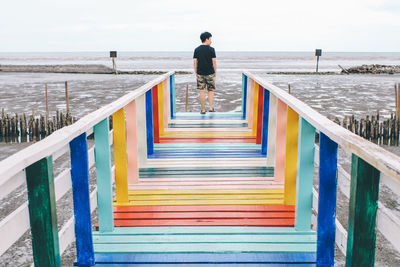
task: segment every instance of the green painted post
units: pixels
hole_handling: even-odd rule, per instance
[[[379,184],[380,172],[362,159],[353,154],[352,159],[351,184],[350,193],[349,215],[348,224],[348,233],[346,262],[346,266],[374,266],[376,230],[376,215],[378,206]]]
[[[40,160],[26,168],[26,176],[28,196],[30,221],[32,238],[32,242],[34,262],[35,266],[61,266],[60,261],[56,208],[56,202],[54,188],[54,181],[52,161],[52,156]]]
[[[312,205],[313,195],[312,191],[313,187],[314,165],[315,137],[315,128],[304,119],[302,117],[299,122],[298,150],[297,167],[296,190],[295,219],[295,229],[299,231],[306,231],[311,230],[311,225]]]

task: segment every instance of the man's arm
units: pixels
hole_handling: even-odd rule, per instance
[[[213,67],[216,75],[217,72],[217,69],[216,58],[212,58]]]
[[[193,59],[194,65],[194,72],[197,76],[197,58],[195,58]]]

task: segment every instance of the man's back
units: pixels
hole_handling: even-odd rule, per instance
[[[216,58],[215,49],[212,47],[208,45],[200,45],[195,49],[193,58],[197,58],[198,63],[197,64],[197,74],[204,75],[208,75],[213,74],[215,73],[213,65],[212,58]]]

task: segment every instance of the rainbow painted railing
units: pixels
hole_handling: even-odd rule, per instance
[[[109,264],[228,264],[304,264],[333,267],[335,242],[346,255],[347,266],[374,266],[376,223],[378,228],[395,247],[400,251],[400,220],[378,201],[379,180],[389,186],[396,194],[400,194],[400,158],[338,126],[297,99],[253,74],[244,71],[242,87],[242,112],[197,114],[175,112],[175,74],[169,72],[33,145],[0,162],[0,200],[5,198],[20,186],[26,183],[29,201],[16,209],[0,222],[0,255],[9,249],[29,228],[32,236],[34,262],[36,266],[60,266],[60,256],[71,242],[76,240],[77,266],[105,266]],[[73,187],[74,215],[58,232],[55,203]],[[337,181],[340,189],[350,198],[349,226],[347,232],[335,218]],[[351,178],[337,163],[338,146],[353,153]],[[68,153],[72,167],[53,177],[53,161]],[[89,170],[96,168],[97,190],[89,193]],[[319,193],[313,189],[314,167],[319,164]],[[98,231],[92,231],[91,212],[98,208]],[[88,148],[87,136],[94,134],[94,147]],[[315,143],[316,131],[319,133],[319,149]],[[112,191],[114,179],[116,191],[114,196]],[[112,131],[108,122],[112,115]],[[112,161],[111,147],[115,156]]]

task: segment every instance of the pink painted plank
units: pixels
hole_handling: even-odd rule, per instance
[[[152,185],[146,185],[136,184],[138,185],[133,185],[129,186],[129,190],[185,190],[194,190],[201,189],[205,190],[220,189],[233,189],[237,190],[250,189],[283,189],[283,184],[260,185],[231,185],[233,184],[227,185],[204,185],[206,184],[193,186],[194,185],[166,185],[162,186]]]
[[[287,115],[286,117],[287,109],[287,105],[282,101],[278,99],[277,102],[277,116],[276,135],[276,139],[275,172],[275,180],[278,181],[283,182],[285,178],[285,161],[286,139],[286,123]]]
[[[138,165],[138,138],[137,134],[136,111],[136,104],[135,100],[126,106],[125,111],[126,117],[126,121],[127,143],[126,141],[127,148],[127,152],[128,174],[128,184],[137,184],[139,176]]]
[[[249,111],[248,126],[249,129],[252,129],[253,123],[253,112],[254,106],[253,108],[254,102],[254,81],[249,78],[248,77],[248,81],[249,99],[249,104],[248,109]]]

